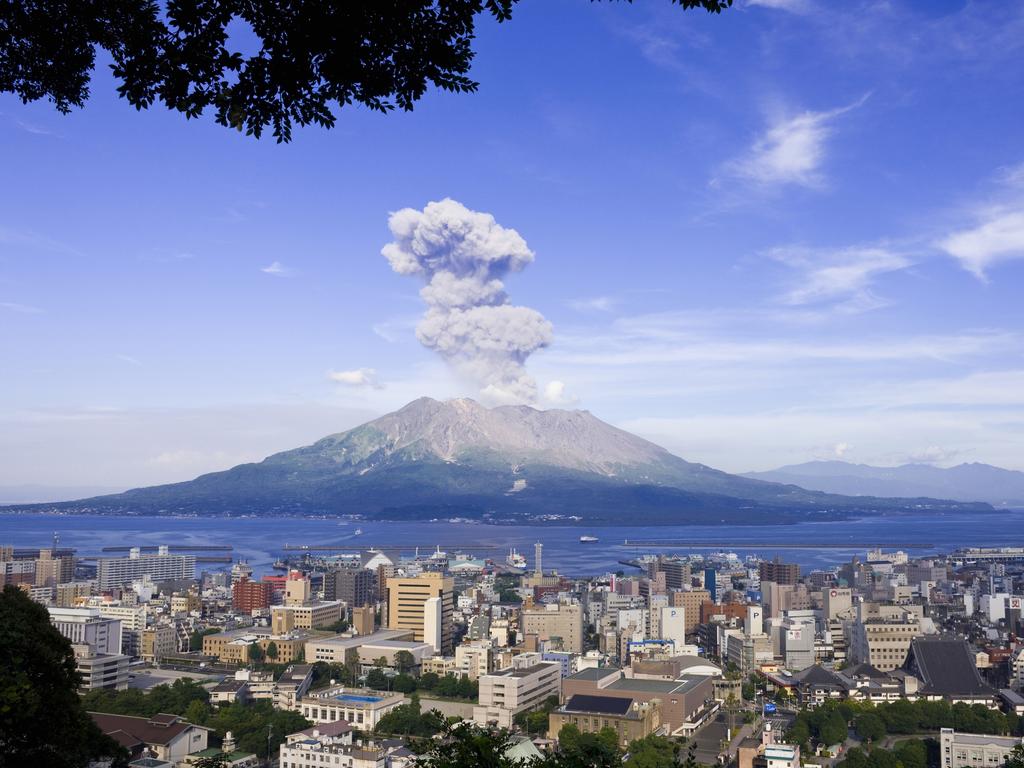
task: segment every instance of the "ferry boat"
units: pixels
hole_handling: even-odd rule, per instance
[[[580,536],[579,541],[581,543],[595,543],[599,541],[597,537],[589,535]]]
[[[358,536],[363,534],[363,530],[361,528],[357,528],[353,533],[352,535],[354,536]]]
[[[507,565],[519,569],[525,570],[527,567],[527,561],[524,555],[520,554],[512,547],[506,560]]]

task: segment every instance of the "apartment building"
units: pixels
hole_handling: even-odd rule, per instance
[[[145,662],[157,662],[164,657],[177,652],[177,635],[174,626],[164,624],[141,630],[139,655]]]
[[[252,581],[247,577],[242,576],[232,585],[232,603],[234,610],[244,614],[251,614],[255,610],[266,609],[270,607],[273,597],[273,586],[270,582]]]
[[[772,582],[782,585],[794,585],[798,583],[800,579],[800,565],[793,563],[787,563],[781,562],[777,556],[773,561],[761,561],[758,565],[758,573],[761,582]]]
[[[97,562],[97,585],[100,592],[131,584],[147,575],[153,582],[195,579],[195,556],[170,554],[167,545],[158,547],[158,552],[154,554],[142,554],[139,548],[132,548],[128,557],[112,558],[99,558]]]

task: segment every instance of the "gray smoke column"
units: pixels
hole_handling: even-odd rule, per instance
[[[395,273],[418,276],[426,282],[420,293],[428,308],[417,328],[417,338],[427,347],[436,351],[457,370],[480,385],[483,398],[500,403],[534,402],[537,395],[536,383],[525,371],[525,361],[534,352],[552,343],[552,325],[536,310],[510,304],[501,278],[526,267],[535,257],[516,230],[500,226],[490,214],[472,211],[451,198],[428,204],[422,211],[408,208],[392,213],[388,225],[395,239],[381,250]]]

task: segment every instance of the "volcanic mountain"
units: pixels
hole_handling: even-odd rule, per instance
[[[442,402],[422,397],[397,411],[350,430],[323,438],[308,446],[275,454],[260,462],[204,475],[188,482],[137,489],[118,494],[48,505],[44,508],[84,512],[166,514],[356,514],[369,519],[418,520],[459,517],[501,522],[586,522],[612,524],[665,524],[687,522],[788,522],[818,513],[833,516],[917,509],[922,507],[991,510],[987,505],[940,501],[837,496],[787,485],[736,476],[681,459],[657,445],[601,421],[587,411],[539,410],[525,406],[485,407],[468,398]]]

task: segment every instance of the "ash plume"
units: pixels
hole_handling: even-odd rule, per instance
[[[537,394],[536,382],[526,373],[525,362],[532,353],[552,343],[552,325],[536,310],[510,304],[502,279],[507,273],[520,271],[533,261],[534,255],[517,231],[500,226],[490,214],[472,211],[456,201],[447,199],[430,203],[421,211],[406,207],[389,216],[389,227],[395,239],[380,251],[397,274],[420,276],[427,284],[419,291],[428,308],[417,327],[418,341],[438,353],[461,374],[477,382],[485,399],[501,403],[534,402]]]

